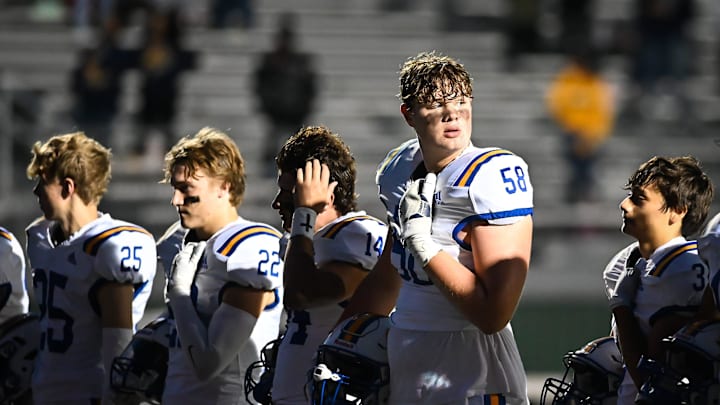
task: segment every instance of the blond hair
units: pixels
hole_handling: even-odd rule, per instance
[[[198,169],[204,169],[209,176],[222,180],[230,186],[230,203],[237,207],[241,204],[245,190],[245,171],[244,160],[236,143],[225,133],[217,129],[209,127],[204,127],[191,137],[185,137],[178,141],[164,157],[164,176],[163,183],[170,183],[174,166],[178,164],[183,164],[187,166],[189,176],[193,176]]]
[[[97,141],[89,137],[83,132],[75,132],[53,136],[45,142],[38,141],[32,147],[33,157],[26,170],[27,177],[32,180],[40,177],[46,180],[72,178],[76,185],[76,192],[83,202],[87,204],[93,203],[98,204],[106,191],[111,177],[111,152]]]

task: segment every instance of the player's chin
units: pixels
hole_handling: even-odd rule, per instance
[[[290,232],[292,225],[292,217],[291,215],[287,215],[281,214],[281,221],[282,227],[285,231]]]

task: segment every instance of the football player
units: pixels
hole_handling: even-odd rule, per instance
[[[279,251],[280,232],[268,225],[248,220],[239,216],[237,209],[243,199],[245,188],[245,174],[244,161],[236,144],[224,133],[212,128],[202,128],[195,136],[182,138],[165,156],[164,181],[172,186],[172,204],[177,210],[181,226],[189,231],[182,248],[176,256],[168,272],[167,297],[176,332],[171,332],[167,377],[162,402],[169,404],[239,404],[243,397],[244,373],[248,366],[260,358],[260,351],[265,343],[277,337],[281,313],[283,263]]]
[[[386,207],[391,228],[382,257],[357,290],[343,316],[367,312],[386,315],[395,307],[388,339],[388,353],[390,369],[390,403],[490,403],[527,404],[526,375],[509,322],[519,302],[529,266],[533,224],[533,190],[527,163],[509,150],[493,147],[475,147],[471,141],[472,117],[472,81],[465,67],[452,58],[432,52],[420,54],[407,60],[400,70],[400,111],[407,124],[414,129],[416,137],[391,150],[379,166],[376,179],[380,199]]]
[[[12,383],[2,383],[0,389],[0,403],[9,403],[18,404],[31,403],[30,389],[34,358],[38,348],[39,340],[39,325],[37,316],[29,313],[29,298],[26,286],[26,269],[25,254],[20,243],[14,234],[5,228],[0,227],[0,364],[3,370],[2,375],[3,381],[12,381]]]
[[[27,227],[27,253],[32,270],[35,295],[40,311],[41,334],[40,347],[33,376],[33,396],[36,404],[86,404],[103,399],[109,401],[109,371],[112,360],[119,355],[131,339],[136,324],[142,318],[151,289],[157,263],[155,241],[150,233],[138,225],[112,218],[109,214],[99,212],[98,205],[108,187],[111,171],[111,152],[81,131],[52,137],[44,143],[38,141],[32,148],[33,157],[27,169],[28,177],[37,181],[34,191],[44,216]]]
[[[8,320],[18,315],[28,313],[29,307],[29,298],[26,287],[26,272],[25,254],[19,241],[10,231],[0,226],[0,325],[4,324]]]
[[[287,325],[285,334],[279,345],[272,392],[273,404],[308,404],[304,389],[309,377],[307,373],[313,366],[313,356],[342,313],[344,304],[352,295],[359,284],[374,266],[383,251],[387,228],[383,222],[357,209],[355,188],[356,176],[355,161],[349,149],[337,134],[322,126],[310,126],[301,129],[285,143],[276,158],[279,174],[277,183],[279,190],[272,204],[281,217],[283,228],[291,234],[285,257],[284,303],[287,313]]]
[[[712,287],[714,302],[716,305],[715,309],[718,310],[718,304],[720,304],[720,213],[714,216],[707,224],[702,234],[698,239],[698,244],[699,254],[709,267],[710,275],[710,286]]]
[[[661,358],[661,342],[664,337],[671,335],[696,315],[709,282],[708,268],[698,255],[698,243],[684,238],[699,231],[706,218],[713,196],[713,184],[693,157],[653,157],[641,165],[631,176],[625,186],[629,193],[619,206],[622,212],[622,232],[637,239],[637,247],[627,252],[625,263],[609,296],[609,304],[616,325],[617,337],[627,371],[618,391],[618,404],[633,404],[645,376],[637,367],[641,356],[653,359]]]

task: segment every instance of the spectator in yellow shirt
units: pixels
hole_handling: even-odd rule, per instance
[[[615,103],[611,84],[603,78],[598,69],[598,56],[596,52],[587,48],[570,53],[569,62],[552,81],[546,95],[546,103],[552,118],[562,131],[566,139],[566,148],[565,155],[570,172],[567,184],[565,197],[567,202],[591,201],[595,192],[596,182],[594,171],[595,165],[600,156],[602,148],[612,131],[615,113]]]

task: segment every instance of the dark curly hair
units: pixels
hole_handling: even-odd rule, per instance
[[[291,172],[304,167],[307,161],[317,159],[322,163],[326,163],[330,171],[330,181],[337,181],[338,183],[334,191],[334,206],[342,215],[356,210],[357,196],[355,192],[356,172],[355,160],[346,144],[342,140],[339,135],[324,126],[308,126],[302,128],[283,145],[276,158],[277,167],[282,172]]]
[[[698,160],[692,156],[674,157],[659,157],[655,156],[644,163],[637,170],[628,180],[623,189],[636,190],[653,184],[665,200],[664,210],[687,210],[682,226],[682,234],[686,236],[693,235],[701,229],[707,217],[714,194],[714,187],[709,177],[704,173]]]

